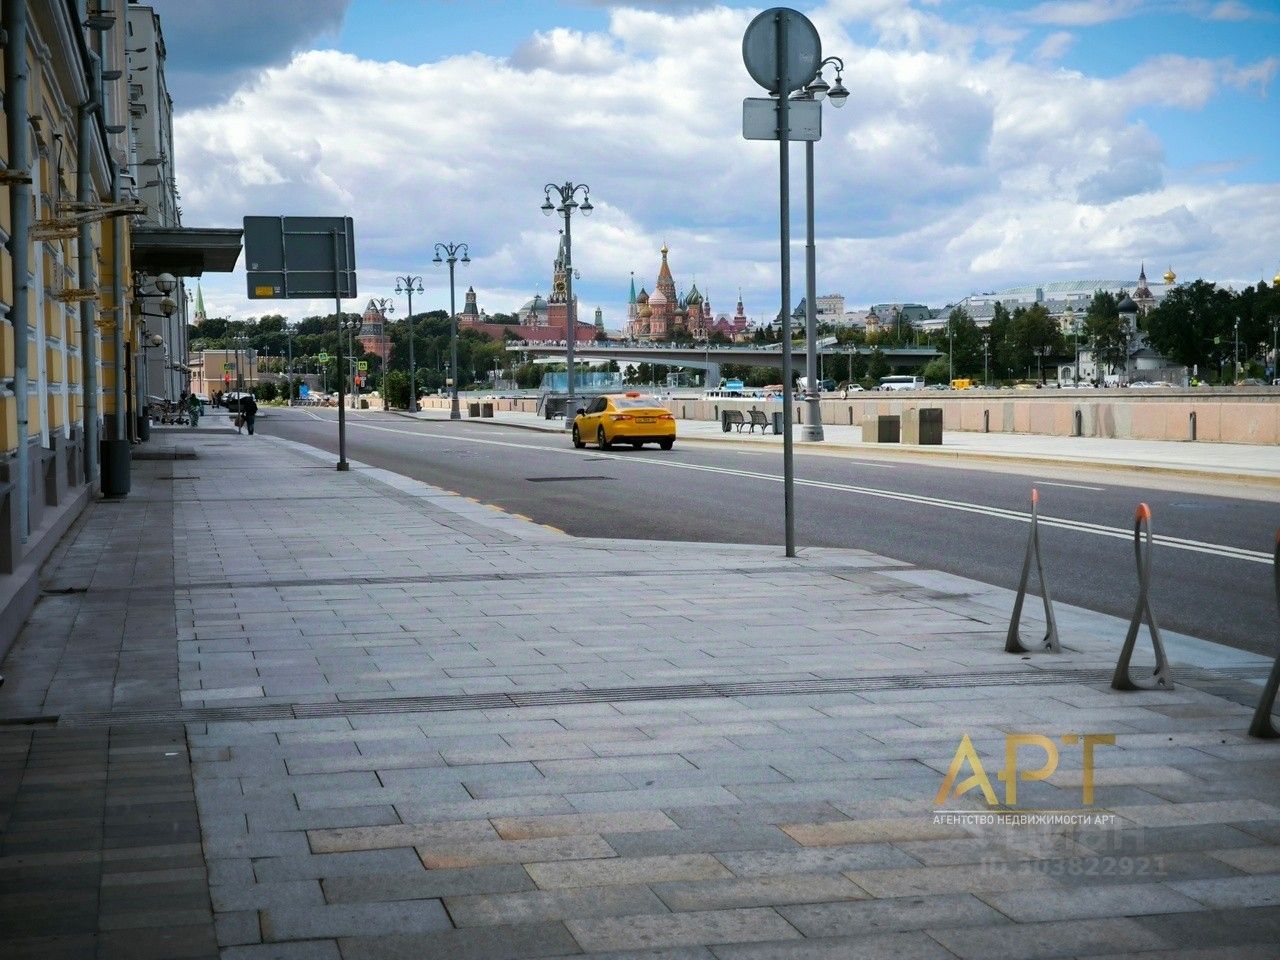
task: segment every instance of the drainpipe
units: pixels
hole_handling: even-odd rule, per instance
[[[114,437],[118,440],[127,438],[125,403],[125,382],[124,327],[126,316],[124,300],[123,256],[124,234],[123,217],[117,216],[113,218],[112,297],[115,310],[115,322],[113,338],[113,352],[115,361],[114,396]],[[112,162],[112,201],[118,204],[122,199],[120,169]]]
[[[16,408],[17,442],[15,490],[17,528],[22,542],[27,542],[29,521],[30,455],[28,440],[28,366],[29,316],[31,291],[30,272],[31,217],[33,206],[33,187],[31,182],[30,121],[28,112],[29,78],[27,50],[28,18],[28,0],[4,0],[3,24],[5,32],[5,109],[10,152],[9,167],[12,172],[28,179],[10,184],[10,200],[12,233],[9,242],[13,273],[13,299],[9,317],[12,326],[15,364],[12,384]]]
[[[84,457],[87,481],[92,487],[98,480],[99,440],[99,365],[93,347],[97,335],[94,319],[94,300],[81,301],[79,314],[84,398],[83,411]],[[77,170],[77,201],[88,204],[94,200],[91,172],[92,154],[90,148],[94,131],[94,114],[101,109],[101,61],[91,49],[88,53],[91,74],[89,99],[78,106]],[[78,270],[79,284],[82,288],[92,282],[94,274],[91,224],[80,225],[78,239]]]

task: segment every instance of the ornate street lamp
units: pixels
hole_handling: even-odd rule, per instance
[[[458,254],[461,253],[461,263],[470,264],[469,249],[467,243],[436,243],[433,263],[447,262],[449,268],[450,288],[451,382],[451,405],[450,420],[460,420],[458,389],[458,353],[457,349],[458,333],[455,287],[455,266],[459,259]]]
[[[588,218],[594,210],[590,200],[589,185],[566,182],[561,185],[549,183],[544,186],[544,203],[541,208],[545,216],[550,216],[556,212],[561,213],[564,223],[565,251],[565,273],[567,308],[566,341],[567,395],[565,413],[565,429],[571,429],[575,415],[575,354],[577,328],[575,304],[572,285],[573,279],[571,229],[571,215],[574,209],[578,209]],[[582,190],[583,200],[580,205],[576,199],[577,192]],[[558,207],[552,200],[553,192],[559,200]]]
[[[806,171],[806,314],[804,318],[806,333],[806,381],[805,400],[807,411],[801,433],[801,440],[815,442],[824,440],[821,416],[817,345],[815,216],[814,207],[814,144],[812,140],[805,140]],[[842,83],[843,60],[838,57],[828,57],[820,63],[811,81],[791,98],[819,101],[829,100],[834,107],[842,107],[847,101],[849,93]],[[831,65],[835,71],[835,85],[829,85],[823,76],[824,70]]]
[[[417,412],[419,408],[418,403],[418,393],[416,381],[415,349],[414,345],[415,335],[412,306],[413,293],[423,293],[422,276],[405,275],[396,277],[397,286],[395,292],[399,294],[407,294],[408,300],[408,309],[406,320],[408,326],[409,354],[408,358],[410,399],[409,412]]]

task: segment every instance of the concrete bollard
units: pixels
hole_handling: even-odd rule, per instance
[[[1257,738],[1268,739],[1280,739],[1280,731],[1275,726],[1273,716],[1277,695],[1280,690],[1280,648],[1278,648],[1276,660],[1262,693],[1249,730],[1249,735]],[[1276,545],[1273,557],[1273,573],[1278,612],[1280,612],[1280,531],[1277,531]]]
[[[1135,513],[1134,532],[1134,548],[1139,584],[1139,590],[1134,613],[1113,676],[1111,685],[1113,689],[1126,691],[1150,689],[1172,689],[1173,685],[1157,622],[1149,600],[1149,590],[1152,547],[1151,510],[1147,504],[1140,503]],[[1153,674],[1154,685],[1146,686],[1135,683],[1130,672],[1130,663],[1144,614],[1147,620],[1156,662]],[[1143,527],[1147,547],[1143,550]]]
[[[1059,638],[1048,584],[1044,571],[1040,550],[1038,531],[1038,491],[1032,487],[1031,496],[1032,511],[1030,529],[1019,586],[1006,639],[1005,653],[1029,653],[1033,650],[1023,645],[1019,634],[1020,618],[1028,586],[1033,555],[1041,590],[1047,628],[1042,644],[1042,649],[1055,653],[1061,652]]]
[[[1079,437],[1083,437],[1083,414],[1080,409],[1076,409],[1074,413],[1074,436]]]
[[[990,410],[983,410],[983,433],[990,433]]]
[[[1193,442],[1197,441],[1197,415],[1196,411],[1191,411],[1189,414],[1189,441]]]

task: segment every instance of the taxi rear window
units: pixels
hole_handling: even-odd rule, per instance
[[[660,406],[655,398],[648,396],[641,396],[639,397],[617,397],[613,398],[613,403],[616,408],[623,409],[646,408],[656,408]]]

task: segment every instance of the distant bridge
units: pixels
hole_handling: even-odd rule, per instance
[[[744,345],[704,347],[595,343],[576,345],[575,362],[596,363],[612,360],[622,364],[647,363],[668,366],[707,370],[706,384],[719,383],[721,365],[728,364],[774,368],[781,370],[784,353],[779,345],[759,346]],[[941,354],[933,347],[886,348],[880,351],[891,367],[917,369]],[[506,351],[540,358],[565,358],[566,348],[562,343],[539,342],[524,344],[509,343]],[[848,356],[855,352],[867,358],[874,352],[874,348],[835,345],[818,350],[826,356]],[[797,344],[792,350],[794,369],[803,373],[805,361],[805,347]]]

